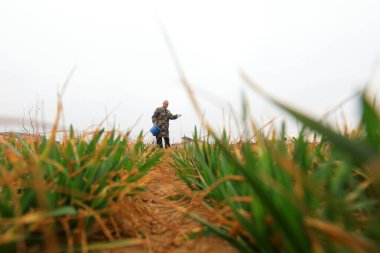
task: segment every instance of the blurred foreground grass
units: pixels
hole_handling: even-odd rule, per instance
[[[261,136],[252,122],[250,126],[258,138],[254,144],[249,139],[232,145],[226,133],[219,136],[210,128],[207,140],[199,140],[195,129],[194,141],[177,150],[173,155],[174,161],[178,175],[195,191],[204,199],[204,203],[214,214],[217,221],[211,222],[192,214],[193,218],[206,225],[207,228],[228,241],[241,252],[380,252],[380,116],[364,92],[361,97],[362,115],[361,125],[355,131],[339,134],[327,127],[266,95],[270,100],[295,117],[304,126],[298,137],[291,140],[286,139],[286,130],[284,124],[279,137]],[[314,131],[321,141],[310,143],[305,133]]]

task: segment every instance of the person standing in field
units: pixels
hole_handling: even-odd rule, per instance
[[[160,129],[160,131],[156,136],[157,145],[161,148],[163,148],[163,144],[162,139],[163,138],[165,142],[165,148],[166,148],[170,147],[169,136],[169,120],[174,120],[181,116],[181,114],[176,114],[174,115],[167,109],[169,104],[168,100],[164,100],[163,102],[163,106],[156,109],[152,117],[152,122],[157,125]]]

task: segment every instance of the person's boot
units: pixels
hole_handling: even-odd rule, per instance
[[[165,142],[165,146],[166,150],[168,147],[169,149],[171,145],[170,144],[169,137],[164,137]]]

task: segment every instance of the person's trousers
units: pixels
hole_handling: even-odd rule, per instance
[[[165,148],[169,148],[170,147],[169,138],[170,137],[160,137],[156,136],[157,144],[160,148],[163,148],[163,144],[162,139],[163,138],[165,142]]]

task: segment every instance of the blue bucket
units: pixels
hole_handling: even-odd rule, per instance
[[[150,131],[153,135],[154,136],[158,135],[160,133],[160,129],[155,123],[152,128],[151,127]]]

